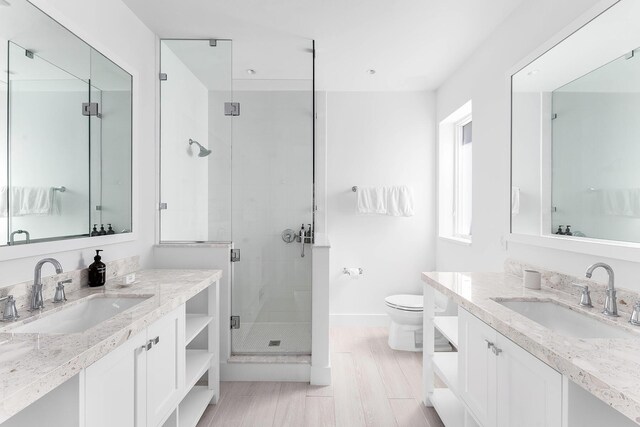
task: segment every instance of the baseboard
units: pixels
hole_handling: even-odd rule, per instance
[[[354,326],[377,327],[388,327],[390,322],[389,316],[386,314],[330,314],[330,326]]]
[[[310,382],[310,364],[281,363],[220,363],[220,375],[221,381],[264,381],[287,382]]]
[[[310,384],[318,386],[326,386],[331,385],[331,367],[317,367],[311,366],[310,375]]]

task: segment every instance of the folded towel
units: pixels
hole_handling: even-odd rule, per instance
[[[357,211],[361,214],[386,214],[386,205],[385,192],[383,187],[359,187],[357,191]]]
[[[512,215],[518,215],[520,210],[520,188],[518,187],[513,186],[512,188],[511,195],[511,209]]]
[[[634,188],[629,189],[614,189],[601,191],[603,212],[607,215],[633,217],[640,217],[640,189]]]
[[[9,209],[11,216],[45,215],[60,214],[60,201],[56,194],[57,193],[52,187],[14,187],[8,188],[4,186],[0,188],[0,217],[7,217]]]
[[[408,217],[414,215],[413,196],[411,189],[406,186],[396,186],[394,187],[386,187],[387,210],[386,214],[392,216],[401,216]]]
[[[358,188],[357,195],[357,212],[361,214],[374,214],[394,216],[404,216],[406,217],[414,215],[414,203],[412,190],[406,186],[397,186],[393,187],[364,187]]]

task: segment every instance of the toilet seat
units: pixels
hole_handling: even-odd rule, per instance
[[[385,304],[389,307],[397,310],[411,312],[423,312],[423,295],[410,295],[402,294],[400,295],[395,295],[389,296],[385,298]]]

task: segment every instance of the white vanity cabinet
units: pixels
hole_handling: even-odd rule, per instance
[[[185,359],[184,338],[185,306],[183,305],[163,317],[110,353],[87,368],[85,374],[85,426],[97,427],[156,426],[161,425],[174,409],[179,401],[184,385],[184,371]]]
[[[459,361],[460,395],[469,410],[482,426],[511,427],[560,427],[562,423],[562,375],[463,309],[459,309]]]

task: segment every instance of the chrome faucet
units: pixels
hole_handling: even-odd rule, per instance
[[[602,267],[607,271],[608,275],[608,283],[607,288],[605,292],[605,299],[604,308],[602,312],[604,315],[612,317],[618,317],[618,314],[616,298],[616,293],[614,285],[614,274],[613,270],[609,265],[604,263],[599,262],[593,264],[589,266],[586,272],[586,277],[591,279],[593,271],[597,268]]]
[[[63,271],[61,264],[55,259],[51,258],[46,258],[37,262],[34,271],[34,283],[32,288],[32,292],[31,301],[30,311],[38,310],[44,307],[42,291],[41,271],[44,264],[51,263],[55,268],[57,274],[61,274]]]

